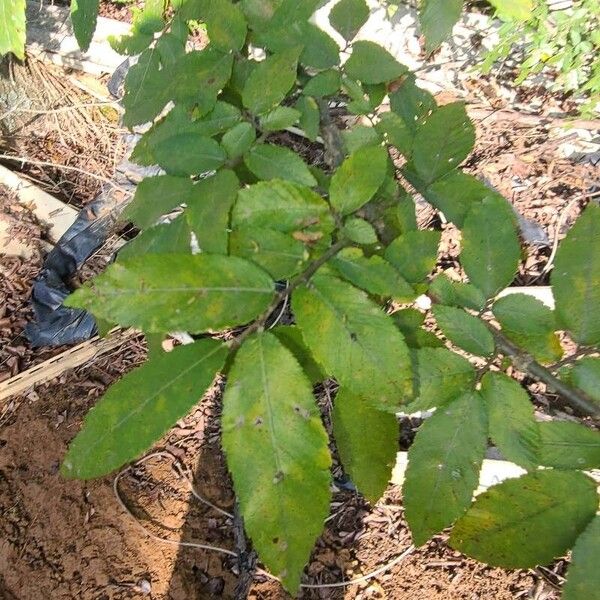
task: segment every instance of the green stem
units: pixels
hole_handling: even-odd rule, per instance
[[[600,407],[582,391],[573,388],[558,379],[546,368],[537,362],[531,355],[524,351],[503,335],[499,330],[487,323],[487,325],[493,336],[497,347],[503,354],[507,356],[518,370],[525,372],[537,379],[562,396],[569,406],[582,413],[596,417],[600,417]]]
[[[595,348],[581,348],[571,355],[549,366],[549,370],[556,371],[562,367],[568,365],[575,363],[579,358],[587,356],[591,356],[599,354],[599,350]]]

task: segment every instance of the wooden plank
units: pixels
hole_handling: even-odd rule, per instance
[[[77,210],[48,194],[23,177],[1,165],[0,166],[0,183],[15,192],[19,203],[29,208],[41,223],[48,226],[48,239],[55,244],[75,220],[78,214]]]

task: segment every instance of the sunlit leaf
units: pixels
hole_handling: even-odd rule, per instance
[[[26,36],[25,9],[25,0],[0,0],[0,57],[11,52],[20,60],[24,60],[24,55]],[[74,2],[72,10],[82,11],[85,4],[85,0],[79,9],[78,3]],[[98,0],[92,0],[92,4],[95,4],[97,12]],[[86,37],[80,34],[84,42]],[[82,19],[85,23],[86,18],[81,16]]]
[[[218,340],[204,339],[189,345],[179,347],[168,353],[155,353],[147,363],[128,374],[111,386],[102,398],[86,416],[83,428],[71,444],[61,470],[64,476],[86,479],[93,478],[108,473],[141,455],[198,402],[224,364],[228,349]]]
[[[148,332],[185,331],[196,333],[208,330],[217,330],[248,322],[266,309],[274,295],[273,281],[262,269],[239,257],[200,254],[195,256],[181,255],[151,255],[111,265],[103,273],[79,289],[66,300],[65,306],[83,308],[102,318],[116,320],[119,324],[138,327]]]
[[[191,252],[191,232],[187,222],[184,217],[180,216],[173,221],[167,224],[160,224],[144,231],[131,241],[118,252],[118,261],[128,260],[137,256],[141,256],[149,254],[183,254]]]
[[[525,390],[514,380],[502,373],[494,373],[488,372],[483,376],[481,393],[486,403],[488,415],[490,436],[505,458],[529,470],[534,469],[540,464],[539,454],[541,441],[539,427],[534,418],[534,408]]]
[[[395,415],[377,410],[362,398],[341,387],[337,392],[332,413],[333,430],[339,455],[344,468],[359,491],[373,504],[379,500],[389,483],[396,459],[398,448],[399,426]]]
[[[85,51],[89,48],[95,30],[99,6],[99,0],[72,0],[71,5],[71,17],[74,34],[81,49]],[[17,1],[16,4],[17,10],[21,2]],[[1,46],[0,48],[0,55],[3,54]],[[10,31],[13,24],[8,26]],[[12,0],[8,0],[8,3],[13,3]],[[4,0],[2,4],[7,4]],[[21,50],[21,58],[22,56],[22,48]]]
[[[272,573],[281,579],[286,589],[293,593],[299,588],[301,571],[308,560],[317,536],[321,531],[329,509],[330,491],[330,458],[327,435],[314,400],[310,384],[293,355],[271,333],[253,334],[239,349],[229,375],[223,401],[223,445],[246,530],[261,560]]]
[[[438,411],[422,424],[408,453],[408,466],[403,487],[403,501],[406,516],[415,544],[422,545],[434,534],[439,532],[461,516],[470,504],[479,480],[479,473],[484,456],[487,438],[487,426],[485,409],[479,393],[473,392],[464,395]]]
[[[540,564],[548,564],[556,557],[564,555],[595,515],[598,503],[595,481],[580,473],[545,470],[527,474],[517,479],[510,479],[490,488],[478,497],[471,509],[456,523],[450,538],[450,545],[463,553],[485,563],[506,568],[530,568]]]

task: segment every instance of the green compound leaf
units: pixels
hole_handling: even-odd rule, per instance
[[[486,197],[498,194],[476,178],[460,170],[453,170],[421,191],[428,202],[444,213],[447,219],[453,222],[458,227],[462,227],[466,216],[474,204],[482,201]]]
[[[274,229],[283,233],[292,233],[298,231],[306,230],[329,233],[334,229],[334,223],[329,211],[329,207],[323,198],[308,188],[284,180],[275,180],[267,182],[261,182],[241,190],[232,212],[232,226],[241,229],[246,227]]]
[[[109,41],[113,49],[120,54],[136,55],[148,48],[154,39],[154,33],[161,31],[164,26],[164,14],[165,4],[163,0],[150,0],[144,3],[143,9],[134,12],[130,34],[117,37],[109,35]],[[170,34],[166,33],[161,36],[157,45],[165,54],[168,46],[173,52],[177,48],[177,54],[184,52],[184,44]]]
[[[571,376],[572,384],[579,388],[589,395],[596,402],[600,403],[600,358],[584,358],[576,363],[572,370]]]
[[[420,230],[416,231],[408,231],[392,242],[385,251],[385,257],[400,273],[407,282],[414,284],[423,281],[434,268],[437,260],[438,247],[440,242],[441,236],[440,232],[428,230]]]
[[[435,50],[451,35],[453,27],[458,21],[462,12],[463,0],[424,0],[419,16],[422,31],[425,38],[425,48],[428,55]]]
[[[25,8],[25,0],[0,0],[0,58],[11,51],[20,61],[25,58],[24,52],[26,37]],[[95,0],[96,6],[98,5],[98,0]]]
[[[190,179],[164,175],[153,177],[147,177],[138,184],[133,201],[128,205],[123,213],[123,220],[130,220],[141,229],[146,229],[154,225],[159,218],[173,209],[190,201],[195,186]]]
[[[485,307],[485,299],[481,291],[471,284],[451,280],[446,275],[440,274],[434,278],[430,285],[428,294],[435,302],[449,306],[468,308],[479,311]]]
[[[410,404],[407,410],[414,412],[442,406],[454,400],[466,391],[474,387],[476,376],[475,370],[469,361],[446,348],[424,347],[416,351],[418,391],[416,400]]]
[[[331,459],[328,447],[328,439],[312,394],[310,383],[292,354],[270,332],[252,335],[239,349],[229,376],[223,400],[223,444],[245,527],[261,560],[270,571],[279,578],[290,593],[295,593],[299,588],[301,572],[322,529],[329,508]]]
[[[346,214],[356,211],[373,197],[383,182],[387,171],[388,155],[386,150],[382,147],[369,146],[361,148],[348,157],[337,170],[332,177],[329,192],[331,205],[342,214]]]
[[[278,106],[260,118],[260,128],[265,131],[275,131],[284,129],[293,125],[297,122],[300,116],[300,112],[293,108],[285,106]]]
[[[67,477],[89,479],[106,474],[137,458],[165,433],[199,401],[224,363],[228,349],[220,342],[210,339],[203,339],[192,344],[175,348],[172,352],[157,352],[147,363],[128,374],[111,386],[102,398],[86,416],[83,428],[71,444],[61,469],[62,474]]]
[[[466,351],[478,356],[489,356],[494,352],[495,346],[493,336],[484,323],[478,318],[466,312],[464,309],[440,305],[436,305],[431,309],[440,328],[449,341]]]
[[[240,184],[236,176],[231,170],[223,169],[211,177],[201,180],[194,185],[188,201],[185,215],[192,231],[195,235],[199,248],[202,252],[214,254],[227,254],[228,244],[228,231],[231,208],[236,199]]]
[[[530,568],[540,564],[546,564],[567,551],[594,516],[598,505],[595,482],[581,473],[546,470],[527,474],[517,479],[510,479],[490,488],[478,497],[470,510],[456,523],[450,538],[450,546],[482,562],[505,568]]]
[[[356,244],[367,245],[376,244],[378,240],[376,232],[373,226],[366,220],[359,218],[350,218],[344,223],[343,230],[344,235]]]
[[[341,79],[340,72],[337,70],[331,69],[318,73],[308,81],[303,90],[303,94],[318,98],[332,95],[337,93],[341,85]]]
[[[540,464],[558,469],[573,470],[596,469],[600,468],[600,433],[585,426],[577,423],[564,421],[539,422],[541,438]]]
[[[485,294],[486,298],[491,298],[511,283],[517,271],[520,255],[520,245],[512,209],[502,197],[492,196],[485,198],[480,204],[474,205],[466,218],[462,231],[462,242],[461,263],[471,282]]]
[[[490,0],[490,2],[497,10],[500,16],[507,19],[513,19],[523,21],[528,20],[531,16],[535,5],[533,0]]]
[[[144,231],[137,236],[119,251],[117,260],[119,262],[147,254],[182,254],[191,253],[191,231],[185,218],[180,216],[170,223],[158,225]]]
[[[146,332],[185,331],[196,333],[212,330],[218,330],[248,322],[265,310],[274,296],[274,285],[272,280],[262,269],[243,259],[237,257],[201,254],[193,256],[181,255],[153,255],[134,259],[109,266],[105,272],[78,290],[67,299],[65,306],[84,308],[100,318],[111,319],[122,325],[137,326]]]
[[[415,299],[416,294],[412,287],[403,279],[392,265],[379,256],[374,255],[367,258],[359,248],[349,248],[341,251],[330,263],[340,274],[344,278],[356,286],[374,295],[394,299],[401,302],[409,302]]]
[[[481,465],[484,457],[487,439],[487,428],[485,408],[479,393],[474,392],[465,394],[447,406],[439,410],[422,424],[408,453],[408,464],[403,490],[403,500],[406,518],[410,527],[415,545],[420,546],[434,534],[451,525],[471,504],[473,493],[478,484]]]
[[[245,42],[247,30],[244,15],[238,4],[234,4],[227,0],[208,0],[205,4],[205,8],[203,17],[206,24],[207,32],[211,45],[226,52],[230,50],[240,50]]]
[[[541,440],[539,427],[534,417],[534,408],[526,392],[516,381],[501,373],[488,373],[483,377],[481,394],[486,402],[489,422],[489,433],[492,440],[506,459],[512,461],[528,470],[535,469],[540,463],[539,453]]]
[[[238,230],[233,230],[230,235],[230,253],[247,259],[258,265],[268,272],[274,280],[286,279],[297,273],[306,256],[304,245],[289,235],[270,229],[243,228]]]
[[[436,348],[443,347],[442,341],[431,332],[422,328],[425,319],[425,315],[416,309],[410,308],[406,308],[393,313],[392,317],[395,323],[402,333],[409,348],[413,349],[426,348]],[[408,411],[417,401],[410,403],[406,411]],[[416,373],[415,384],[418,384],[418,373]],[[419,411],[419,408],[414,409]],[[415,357],[413,352],[413,358]]]
[[[364,0],[340,0],[332,9],[329,14],[329,19],[330,23],[342,36],[347,41],[351,41],[366,22],[369,16],[369,8]]]
[[[551,279],[556,305],[556,313],[561,324],[570,331],[577,342],[587,345],[592,345],[600,342],[600,206],[591,202],[559,246]]]
[[[253,147],[245,157],[244,161],[248,169],[260,179],[266,180],[283,179],[302,185],[311,187],[316,185],[317,183],[305,162],[294,152],[290,149],[269,144],[258,144]]]
[[[577,539],[572,551],[571,563],[567,573],[567,580],[562,589],[562,600],[590,600],[597,594],[600,587],[600,571],[598,567],[598,558],[600,554],[600,515],[597,515],[590,523]]]
[[[497,300],[493,306],[493,314],[501,325],[503,333],[514,342],[529,352],[538,360],[542,362],[555,362],[564,354],[558,336],[555,332],[557,328],[554,312],[539,300],[529,295],[523,294],[510,294]]]
[[[201,137],[194,134],[185,133],[169,137],[155,146],[154,153],[158,164],[169,174],[180,176],[195,175],[215,170],[222,166],[227,159],[227,155],[219,143],[208,137]]]
[[[87,51],[91,43],[96,26],[99,4],[99,0],[72,0],[71,5],[71,19],[75,36],[79,45],[82,50]],[[20,4],[17,1],[17,6]],[[2,54],[1,47],[0,54]],[[13,0],[7,0],[10,2]]]
[[[271,333],[275,335],[279,340],[294,356],[301,366],[313,385],[321,382],[327,379],[327,375],[319,364],[315,360],[312,356],[302,337],[300,329],[296,326],[287,326],[278,326],[271,330]]]
[[[297,46],[273,55],[261,62],[250,74],[243,90],[242,98],[244,105],[253,113],[258,115],[272,108],[281,102],[292,87],[296,79],[297,62],[302,48]]]
[[[394,411],[412,395],[411,365],[408,350],[400,333],[395,327],[391,318],[387,315],[361,291],[347,283],[327,275],[317,275],[311,281],[309,286],[297,289],[292,296],[292,307],[305,342],[318,362],[346,388],[381,409]]]
[[[439,107],[429,116],[424,118],[422,122],[417,124],[413,145],[412,158],[416,171],[426,186],[458,167],[471,151],[475,142],[475,130],[466,112],[464,103],[456,102]]]
[[[395,415],[375,409],[363,399],[342,387],[337,392],[332,413],[333,431],[342,465],[359,491],[373,504],[379,500],[388,486],[395,463],[398,449],[399,426]]]
[[[388,82],[396,79],[407,72],[407,67],[401,64],[386,50],[374,42],[366,41],[358,41],[352,44],[352,53],[350,57],[344,65],[344,69],[347,75],[351,78],[366,84],[375,84]]]
[[[229,158],[237,158],[243,155],[249,150],[256,139],[256,132],[253,126],[247,122],[243,122],[238,124],[224,134],[221,141],[221,145],[225,150]]]

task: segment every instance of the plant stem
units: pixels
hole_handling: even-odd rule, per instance
[[[322,266],[334,256],[342,249],[352,243],[343,237],[331,246],[320,256],[309,264],[305,270],[290,282],[288,286],[276,295],[273,300],[261,316],[250,325],[238,336],[228,342],[230,349],[235,349],[239,347],[247,337],[258,331],[264,327],[269,317],[286,298],[291,295],[293,291],[301,285],[306,284],[317,271]]]
[[[571,355],[549,366],[549,370],[556,371],[562,367],[576,362],[579,358],[592,355],[597,355],[599,352],[599,350],[595,348],[581,348]]]
[[[600,417],[600,407],[590,398],[584,392],[575,389],[561,381],[551,373],[552,372],[540,364],[529,354],[517,346],[502,334],[498,329],[487,323],[487,325],[493,336],[497,347],[502,353],[509,357],[514,366],[519,370],[527,373],[540,381],[544,382],[549,387],[562,396],[569,406],[582,413],[596,417]]]
[[[336,168],[341,165],[345,157],[343,141],[338,127],[332,122],[329,110],[328,100],[322,99],[318,102],[320,113],[320,129],[325,148],[325,160],[331,168]]]

